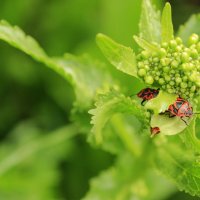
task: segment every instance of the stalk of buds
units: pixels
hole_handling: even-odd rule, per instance
[[[191,98],[199,95],[200,81],[200,45],[199,36],[196,34],[192,34],[189,38],[187,47],[183,44],[182,39],[178,37],[172,40],[167,43],[162,43],[161,45],[155,44],[159,51],[155,52],[151,52],[146,50],[142,50],[137,57],[138,76],[143,79],[145,83],[149,85],[153,85],[162,89],[171,94],[175,94],[180,95],[185,98]]]

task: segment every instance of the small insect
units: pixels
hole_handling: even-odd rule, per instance
[[[153,137],[158,134],[160,133],[160,128],[158,127],[151,127],[150,129],[151,133],[151,137]]]
[[[136,95],[140,98],[143,99],[141,103],[141,105],[144,105],[145,101],[146,101],[150,100],[154,98],[159,94],[159,90],[161,89],[157,88],[159,89],[146,88],[144,89],[143,89]]]
[[[186,121],[182,118],[186,117],[191,118],[194,113],[193,114],[193,109],[189,102],[186,100],[180,97],[178,97],[174,103],[169,106],[167,111],[164,112],[167,113],[168,113],[170,118],[177,116],[180,117],[181,120],[187,125],[188,125]],[[163,114],[162,112],[161,114]]]

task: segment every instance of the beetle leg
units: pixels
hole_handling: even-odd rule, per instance
[[[181,120],[188,126],[187,122],[182,118],[184,117],[180,117]]]
[[[146,100],[147,99],[143,99],[141,103],[142,106],[144,106],[144,104]]]
[[[169,114],[169,111],[167,110],[163,112],[158,113],[160,114],[158,115],[164,115]]]
[[[169,110],[164,111],[166,112],[159,113],[159,115],[166,115],[170,118],[172,118],[176,116],[177,115],[172,114]]]

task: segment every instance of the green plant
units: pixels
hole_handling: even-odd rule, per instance
[[[87,135],[90,144],[116,155],[116,161],[112,166],[91,181],[91,187],[84,200],[101,199],[131,199],[152,200],[165,198],[176,190],[173,184],[159,174],[162,174],[175,183],[179,190],[183,190],[193,195],[200,196],[200,163],[199,159],[200,143],[197,134],[199,130],[198,117],[193,116],[188,127],[178,117],[170,119],[158,114],[167,110],[168,106],[173,103],[178,95],[187,97],[196,111],[199,107],[198,101],[200,84],[199,80],[200,65],[199,60],[200,44],[198,36],[199,15],[192,16],[186,24],[180,28],[175,38],[171,18],[171,9],[170,4],[166,3],[160,19],[160,14],[151,4],[150,0],[144,0],[142,5],[143,9],[140,22],[140,36],[133,36],[140,48],[138,55],[130,48],[117,43],[103,34],[97,34],[97,43],[105,56],[110,62],[117,69],[133,77],[134,81],[140,81],[141,88],[135,88],[132,92],[137,92],[142,88],[149,86],[161,89],[159,95],[142,106],[137,98],[131,98],[128,94],[126,85],[121,82],[100,62],[95,60],[88,56],[77,57],[66,53],[63,57],[55,58],[49,57],[33,38],[27,36],[17,27],[13,27],[5,21],[0,22],[0,39],[17,48],[53,70],[65,78],[73,87],[76,97],[72,111],[72,125],[66,128],[71,137],[78,131]],[[0,168],[0,174],[19,162],[4,159]],[[160,134],[154,138],[150,138],[150,127],[159,126],[161,130]],[[53,141],[59,133],[55,132],[49,142]],[[30,144],[35,145],[34,141]],[[92,119],[90,124],[91,114]]]

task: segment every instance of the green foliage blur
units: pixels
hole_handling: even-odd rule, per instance
[[[90,147],[84,135],[78,134],[78,130],[73,130],[75,137],[68,139],[64,133],[71,128],[67,126],[70,121],[70,113],[75,96],[71,87],[63,78],[36,62],[26,55],[0,41],[0,146],[0,200],[65,200],[79,200],[85,195],[89,188],[89,179],[99,174],[101,170],[106,169],[113,163],[114,157],[107,153]],[[100,32],[107,34],[122,44],[136,48],[136,44],[133,42],[132,35],[137,34],[139,17],[141,10],[141,0],[127,0],[123,1],[109,0],[56,0],[20,0],[16,1],[8,0],[0,0],[0,18],[20,27],[28,34],[34,37],[47,52],[51,56],[59,56],[66,52],[78,55],[86,53],[92,55],[95,59],[99,59],[106,63],[117,77],[131,86],[128,93],[132,93],[131,88],[136,84],[132,78],[122,74],[111,68],[98,49],[95,43],[95,35]],[[192,12],[200,12],[199,1],[171,1],[174,15],[173,21],[176,27],[187,19]],[[176,192],[168,200],[190,200],[195,198],[185,194]],[[165,3],[161,0],[153,0],[159,9]]]

